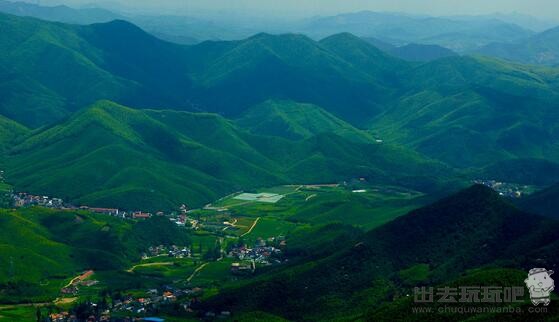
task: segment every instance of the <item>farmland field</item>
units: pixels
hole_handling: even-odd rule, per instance
[[[238,220],[239,234],[244,234],[254,219],[262,216],[263,220],[255,227],[256,232],[260,232],[266,235],[272,226],[277,226],[273,230],[277,232],[286,232],[287,228],[295,225],[308,224],[325,224],[335,222],[340,222],[369,229],[378,226],[425,204],[422,194],[411,190],[404,190],[400,188],[368,186],[364,189],[357,191],[347,187],[332,185],[310,185],[306,186],[283,186],[260,189],[269,193],[283,193],[284,197],[275,203],[259,202],[255,200],[238,200],[238,195],[229,196],[210,206],[224,209]]]

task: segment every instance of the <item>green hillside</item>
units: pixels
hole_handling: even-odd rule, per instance
[[[10,151],[8,177],[18,191],[42,192],[82,204],[91,204],[129,209],[171,209],[183,203],[198,205],[218,197],[235,188],[234,184],[249,184],[248,173],[258,173],[259,182],[274,182],[280,179],[236,156],[204,146],[164,125],[143,112],[130,109],[108,102],[100,102],[60,125],[36,133]],[[242,181],[243,170],[246,180]]]
[[[273,35],[261,34],[241,41],[225,42],[208,42],[193,46],[182,46],[161,41],[129,23],[121,21],[85,26],[68,25],[0,14],[0,27],[7,32],[0,34],[0,61],[4,67],[0,72],[0,88],[11,94],[0,99],[0,113],[23,124],[35,127],[60,120],[79,108],[89,105],[100,99],[111,99],[123,104],[139,107],[158,106],[194,110],[203,110],[238,116],[249,107],[269,99],[286,99],[314,103],[349,120],[360,121],[362,117],[369,118],[380,110],[380,101],[388,100],[385,80],[376,78],[369,72],[382,57],[382,73],[392,75],[390,65],[395,59],[380,55],[374,58],[363,56],[360,61],[351,61],[332,48],[300,35]],[[358,45],[370,52],[377,49],[363,41]]]
[[[71,111],[91,103],[100,98],[116,98],[124,95],[136,86],[132,82],[121,79],[96,65],[93,60],[100,59],[100,53],[78,35],[77,27],[55,23],[51,23],[29,18],[21,18],[0,13],[0,28],[5,31],[0,35],[0,62],[3,67],[0,78],[0,86],[6,94],[1,98],[0,113],[23,124],[37,126],[64,117]]]
[[[439,60],[416,67],[409,75],[409,92],[372,122],[372,127],[380,137],[412,147],[420,152],[458,167],[483,166],[499,161],[514,158],[538,158],[552,161],[559,160],[559,151],[556,138],[558,113],[554,107],[559,95],[559,90],[556,84],[556,71],[511,64],[491,59],[464,57],[452,57]]]
[[[363,123],[363,118],[369,118],[381,109],[380,102],[388,99],[391,91],[387,89],[384,79],[375,78],[369,71],[374,62],[388,66],[394,59],[384,55],[382,60],[371,57],[356,61],[350,60],[322,42],[317,42],[303,35],[293,34],[279,35],[259,34],[244,40],[232,42],[203,43],[189,48],[188,52],[194,69],[195,89],[194,98],[196,103],[227,116],[238,116],[249,107],[270,99],[290,100],[311,103],[322,107],[333,114],[351,122]],[[379,51],[364,41],[358,40],[370,50]],[[392,74],[396,71],[383,68],[387,74]]]
[[[3,232],[0,242],[1,251],[6,264],[0,266],[0,279],[1,297],[3,301],[14,302],[27,298],[40,299],[42,295],[50,299],[57,294],[64,280],[88,269],[100,270],[123,269],[139,258],[141,253],[150,246],[162,244],[187,244],[190,238],[185,231],[181,231],[167,219],[155,218],[139,223],[119,219],[104,215],[96,215],[85,212],[47,210],[39,208],[30,208],[17,210],[0,210],[0,226]]]
[[[0,115],[0,153],[7,149],[11,148],[11,145],[15,143],[19,139],[23,137],[30,131],[23,126],[19,124]]]
[[[349,246],[323,259],[293,265],[268,276],[263,276],[257,281],[229,288],[206,303],[205,308],[227,308],[238,312],[257,310],[295,320],[350,319],[372,315],[375,310],[404,294],[409,294],[414,285],[437,285],[452,282],[471,269],[489,267],[510,267],[523,269],[525,264],[539,258],[542,265],[551,267],[556,263],[552,250],[558,243],[557,222],[523,213],[504,201],[493,190],[480,186],[475,186],[457,194],[410,213],[371,231],[359,238]],[[511,285],[522,284],[517,273],[513,272]],[[484,283],[481,279],[476,283]]]
[[[529,185],[544,186],[548,186],[559,182],[559,163],[549,161],[544,159],[522,158],[516,159],[509,159],[492,164],[482,169],[477,176],[479,178],[488,178],[502,182],[523,183]]]
[[[315,135],[322,133],[333,133],[342,137],[360,142],[374,142],[373,137],[367,133],[358,129],[325,111],[319,107],[311,104],[306,104],[289,101],[267,101],[253,107],[236,122],[243,128],[247,129],[252,133],[261,135],[276,136],[292,140],[307,139]]]
[[[292,141],[277,137],[255,136],[240,129],[233,123],[217,115],[200,113],[134,110],[106,101],[101,101],[60,124],[34,132],[8,152],[6,177],[16,190],[56,196],[78,204],[117,207],[127,209],[170,210],[184,203],[194,206],[200,206],[230,192],[257,187],[288,183],[330,183],[356,177],[366,177],[376,181],[394,184],[407,184],[422,190],[440,189],[440,184],[452,176],[452,170],[436,162],[428,160],[408,150],[372,142],[355,142],[332,133],[322,133],[300,141]],[[342,122],[342,124],[357,133],[361,133]],[[418,177],[419,168],[426,175]]]
[[[519,206],[526,211],[553,218],[558,220],[559,216],[559,184],[555,184],[547,188],[537,192],[523,199],[518,202]]]
[[[73,26],[1,14],[0,23],[4,32],[0,37],[0,86],[7,95],[0,98],[0,114],[27,126],[35,127],[61,120],[100,99],[108,99],[137,108],[171,108],[180,110],[216,112],[232,119],[242,117],[263,118],[264,109],[259,117],[254,106],[266,106],[275,116],[254,129],[257,124],[242,124],[256,133],[309,139],[309,133],[319,134],[321,127],[339,126],[345,129],[333,132],[345,137],[347,125],[333,119],[332,115],[355,126],[371,128],[375,138],[405,146],[433,158],[459,168],[483,168],[500,161],[531,158],[559,161],[556,124],[559,117],[555,106],[559,100],[558,73],[556,69],[521,65],[480,57],[449,57],[423,64],[412,64],[385,54],[366,41],[347,33],[337,34],[317,42],[302,35],[293,34],[279,35],[259,34],[243,40],[206,42],[192,46],[182,46],[158,40],[130,23],[122,21],[86,26]],[[318,124],[302,123],[302,115],[285,117],[269,104],[288,101],[316,105],[325,111],[306,116]],[[308,155],[309,161],[315,159],[320,169],[323,156]]]

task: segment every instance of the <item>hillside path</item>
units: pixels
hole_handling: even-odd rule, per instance
[[[203,268],[209,264],[210,263],[205,263],[203,264],[194,270],[194,272],[187,278],[187,282],[190,282],[198,272],[202,270]]]
[[[241,237],[242,237],[252,232],[253,228],[254,229],[261,217],[258,217],[253,223],[249,230],[240,236]]]

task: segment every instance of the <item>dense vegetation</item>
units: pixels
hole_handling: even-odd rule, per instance
[[[241,319],[281,320],[398,319],[407,315],[413,304],[406,297],[413,286],[452,284],[472,281],[495,286],[495,275],[502,277],[497,285],[522,285],[523,272],[535,263],[551,268],[559,264],[555,256],[559,245],[558,222],[529,213],[557,217],[558,188],[556,184],[517,203],[521,211],[490,189],[478,185],[417,210],[412,210],[445,193],[459,189],[476,177],[539,186],[559,183],[559,69],[473,56],[458,56],[442,47],[412,45],[395,48],[376,40],[365,40],[348,33],[335,34],[318,41],[299,34],[272,35],[263,33],[237,41],[209,41],[190,46],[167,43],[122,20],[79,26],[0,14],[0,99],[0,207],[12,206],[4,195],[12,189],[62,198],[73,204],[148,211],[175,210],[183,203],[195,208],[236,191],[287,184],[350,183],[343,188],[319,193],[291,186],[299,199],[271,205],[242,203],[226,211],[241,223],[211,232],[196,232],[198,254],[185,265],[140,266],[139,271],[171,281],[173,274],[190,275],[201,260],[222,259],[220,238],[232,231],[250,240],[287,233],[286,264],[267,268],[255,278],[238,279],[217,291],[232,260],[215,261],[202,276],[213,285],[201,310],[232,310]],[[189,245],[192,237],[165,218],[156,217],[140,223],[84,212],[28,208],[0,211],[0,249],[4,264],[0,266],[0,301],[50,300],[67,277],[87,269],[101,270],[114,284],[145,286],[128,282],[124,272],[148,246],[163,244]],[[463,52],[475,42],[490,42],[503,33],[516,40],[533,34],[507,24],[473,23],[475,31],[453,23],[454,33],[467,34],[495,26],[494,33],[483,33],[453,46]],[[447,20],[435,19],[408,39],[433,39],[442,44],[450,37],[436,32]],[[553,31],[531,37],[522,61],[533,62],[531,56],[554,48],[538,47],[553,38]],[[318,18],[304,28],[318,33],[338,26],[335,18]],[[365,182],[393,190],[398,198],[356,190]],[[401,17],[398,23],[412,29],[419,22]],[[372,13],[361,13],[351,19],[369,18]],[[199,218],[212,211],[206,209],[193,214]],[[448,316],[433,316],[443,322]]]
[[[347,246],[340,242],[341,249],[333,254],[318,253],[327,256],[313,261],[295,265],[280,272],[263,277],[259,280],[238,288],[232,288],[206,303],[207,308],[233,308],[238,311],[249,310],[264,311],[290,319],[301,320],[309,319],[313,320],[358,317],[366,313],[367,317],[376,316],[375,310],[385,317],[383,305],[410,293],[414,285],[438,285],[459,279],[471,269],[487,267],[507,267],[525,270],[527,264],[538,258],[543,266],[551,267],[557,263],[552,251],[559,241],[556,222],[521,212],[503,200],[494,191],[481,186],[475,186],[455,195],[408,214],[356,238],[344,238],[348,241],[356,240]],[[478,283],[490,285],[522,285],[524,275],[515,271],[494,271],[486,274],[484,278],[470,277]],[[343,237],[344,229],[332,227],[325,228],[332,241],[336,240],[336,231]],[[409,316],[409,308],[396,307],[398,315]],[[402,305],[400,301],[396,301],[392,306]],[[490,284],[497,279],[501,281],[496,284]],[[503,279],[510,274],[510,280]]]
[[[50,298],[59,291],[62,281],[68,276],[76,275],[88,269],[103,270],[128,268],[150,246],[162,244],[169,245],[173,244],[186,245],[191,241],[187,232],[179,229],[167,219],[155,218],[139,223],[119,219],[104,215],[97,215],[86,212],[48,210],[40,208],[28,208],[16,210],[0,210],[0,224],[3,232],[0,242],[2,257],[6,264],[0,265],[0,297],[2,301],[19,302],[28,299],[41,300],[42,296]]]
[[[366,134],[314,107],[314,112],[324,116],[324,123],[317,120],[316,135],[294,141],[278,137],[252,135],[237,127],[234,123],[214,114],[167,111],[143,111],[131,109],[103,100],[59,125],[35,131],[24,140],[10,149],[6,159],[8,180],[13,183],[16,190],[56,196],[77,204],[119,207],[126,209],[165,210],[174,209],[184,203],[194,206],[199,206],[234,191],[283,183],[332,183],[350,178],[363,177],[376,181],[394,184],[404,182],[421,189],[436,190],[450,170],[445,166],[407,150],[375,142]],[[305,118],[307,113],[304,109],[290,114],[294,123]],[[343,125],[333,132],[328,122]],[[435,173],[439,174],[438,178],[431,177]]]
[[[0,143],[8,155],[6,173],[17,189],[60,196],[73,202],[130,208],[167,209],[185,202],[198,205],[237,189],[296,182],[304,183],[333,182],[358,176],[426,191],[438,190],[448,178],[464,181],[453,168],[468,168],[469,177],[506,177],[516,173],[515,167],[490,166],[522,158],[526,168],[538,169],[541,161],[559,162],[556,134],[558,90],[556,70],[516,65],[485,58],[449,57],[422,64],[412,64],[386,54],[367,42],[346,32],[316,41],[301,35],[257,35],[244,40],[228,42],[207,42],[190,47],[164,42],[123,21],[87,26],[76,26],[1,15],[0,23],[7,32],[0,35],[2,65],[0,85],[8,95],[1,100],[0,113],[12,120],[2,119],[3,124],[18,129],[1,132]],[[103,97],[138,108],[171,107],[176,109],[213,111],[238,119],[234,123],[216,115],[158,111],[136,111],[106,102],[94,104]],[[521,183],[552,183],[553,178],[535,170],[517,177]],[[30,133],[14,121],[33,127],[51,124]],[[58,70],[66,71],[68,77],[60,77]]]

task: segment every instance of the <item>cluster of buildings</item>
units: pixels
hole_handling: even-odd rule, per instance
[[[30,207],[37,206],[56,209],[67,210],[82,210],[89,211],[93,213],[103,214],[124,219],[147,219],[153,217],[152,213],[141,211],[134,211],[128,212],[113,208],[103,208],[83,206],[78,207],[68,203],[64,202],[64,200],[60,198],[54,198],[47,196],[34,195],[32,194],[22,192],[20,193],[13,193],[11,197],[15,207]],[[163,216],[164,212],[157,212],[155,216]],[[187,219],[183,219],[183,226]]]
[[[193,312],[191,307],[199,302],[198,298],[203,294],[203,289],[197,287],[193,288],[181,289],[170,286],[165,286],[160,289],[149,289],[141,297],[130,295],[123,296],[117,299],[113,299],[112,303],[99,306],[99,304],[92,302],[85,303],[90,309],[91,312],[99,312],[95,315],[91,315],[86,321],[96,322],[101,321],[114,321],[114,315],[119,316],[118,321],[144,321],[148,322],[157,321],[164,321],[164,319],[153,317],[138,317],[134,318],[130,317],[126,318],[121,317],[126,315],[135,316],[148,316],[158,311],[162,306],[169,305],[178,305],[183,310],[187,312]],[[66,322],[83,321],[83,319],[79,319],[74,315],[67,312],[54,313],[49,315],[50,321],[61,322]]]
[[[169,219],[169,220],[177,225],[182,227],[186,227],[187,225],[192,227],[194,226],[192,223],[193,219],[192,219],[188,217],[184,214],[181,214],[177,216],[171,216]],[[196,223],[197,225],[197,220]]]
[[[231,273],[238,274],[253,273],[256,268],[256,264],[264,265],[267,266],[275,264],[280,264],[282,261],[282,253],[281,249],[270,245],[269,244],[275,244],[281,247],[285,246],[285,239],[281,237],[277,238],[268,238],[268,245],[265,240],[259,238],[254,247],[250,248],[245,245],[234,247],[228,252],[227,257],[237,259],[241,262],[232,263],[231,268]]]
[[[191,257],[191,249],[186,246],[179,246],[173,245],[168,247],[163,245],[156,246],[150,246],[147,251],[147,252],[142,254],[142,259],[147,259],[151,257],[166,256],[178,258],[182,258]]]
[[[95,273],[91,270],[85,272],[79,276],[75,278],[66,286],[61,289],[61,293],[64,295],[77,295],[81,286],[89,287],[95,285],[100,282],[89,278]]]
[[[475,180],[474,183],[483,185],[493,189],[502,196],[510,198],[521,198],[529,193],[529,187],[525,185],[516,184],[512,183],[501,182],[494,180]]]
[[[183,309],[188,312],[193,311],[189,308],[198,301],[198,297],[203,294],[203,289],[199,288],[183,289],[178,289],[171,286],[166,286],[161,289],[151,289],[146,291],[145,296],[136,298],[130,294],[119,300],[114,301],[110,309],[111,312],[129,312],[135,314],[144,314],[152,312],[156,308],[161,305],[171,304],[176,303],[179,298],[184,299],[180,304]]]
[[[101,314],[100,316],[91,315],[85,319],[78,319],[76,315],[71,314],[68,312],[63,312],[59,313],[53,313],[49,315],[49,321],[56,322],[107,322],[114,321],[108,313]],[[119,318],[118,321],[127,322],[163,322],[166,320],[163,318],[154,317],[138,318],[134,318],[129,317],[125,318]]]
[[[16,193],[11,195],[15,206],[17,207],[40,206],[50,208],[65,208],[70,206],[65,204],[63,200],[59,198],[51,198],[47,196],[42,196],[34,195],[26,193]]]

